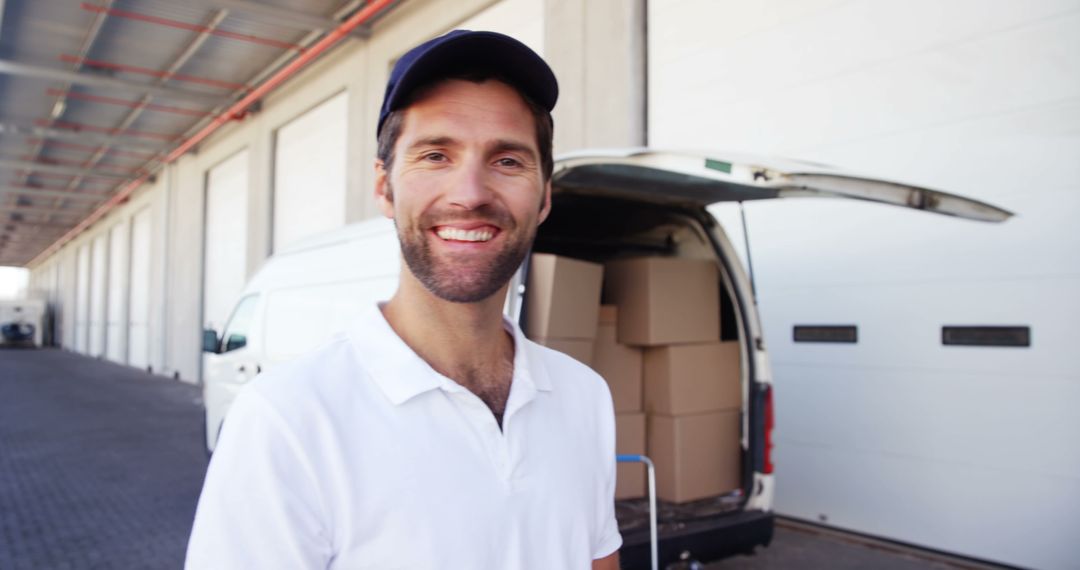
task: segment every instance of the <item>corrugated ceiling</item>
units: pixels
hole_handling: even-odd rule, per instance
[[[0,27],[0,265],[25,265],[84,219],[127,182],[160,167],[164,155],[271,74],[367,3],[362,0],[86,0],[0,0],[3,18]],[[369,21],[358,33],[365,34],[375,20]]]

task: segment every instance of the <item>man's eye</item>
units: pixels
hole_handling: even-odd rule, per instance
[[[437,162],[443,162],[446,160],[446,156],[442,153],[436,152],[432,152],[424,155],[424,159],[428,161]]]
[[[515,167],[520,165],[520,162],[515,159],[506,157],[507,158],[502,158],[497,161],[497,165],[504,167]]]

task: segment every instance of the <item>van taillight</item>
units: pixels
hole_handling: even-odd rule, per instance
[[[772,459],[773,443],[774,415],[773,396],[773,389],[771,384],[765,392],[765,428],[764,441],[765,445],[764,454],[763,470],[765,474],[773,474],[774,468]]]

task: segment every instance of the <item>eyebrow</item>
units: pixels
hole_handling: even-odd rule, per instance
[[[406,151],[410,152],[423,147],[434,146],[454,146],[460,143],[455,139],[448,136],[435,136],[421,139],[416,141],[407,148]]]
[[[536,148],[527,144],[511,140],[504,139],[500,139],[495,142],[493,149],[496,152],[516,152],[525,154],[534,159],[538,158],[539,153]]]
[[[538,158],[539,153],[534,147],[524,143],[508,139],[497,139],[493,144],[491,148],[492,152],[516,152],[528,155],[532,159]],[[461,144],[458,140],[450,136],[434,136],[421,139],[416,141],[407,148],[405,152],[413,152],[421,148],[432,146],[457,146]]]

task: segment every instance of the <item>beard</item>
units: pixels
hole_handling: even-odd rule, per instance
[[[467,212],[432,212],[421,217],[417,224],[404,226],[394,219],[404,260],[410,271],[429,292],[446,301],[457,303],[475,303],[486,299],[497,293],[511,278],[520,266],[531,248],[536,234],[536,227],[522,229],[508,214],[490,207],[485,207]],[[425,229],[438,225],[440,220],[460,222],[478,221],[490,223],[501,229],[498,235],[504,245],[494,254],[480,255],[469,253],[437,255],[432,251],[430,239],[438,239]]]

